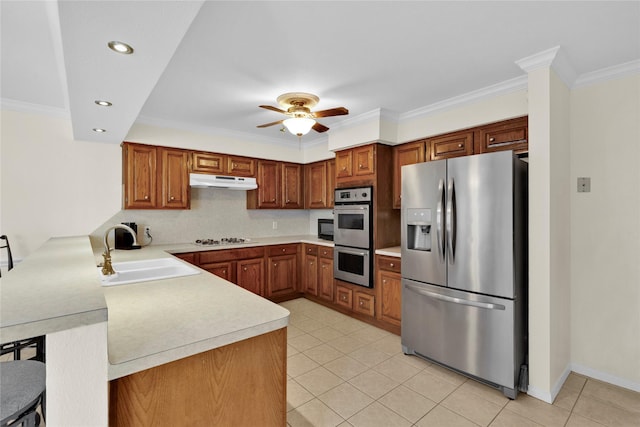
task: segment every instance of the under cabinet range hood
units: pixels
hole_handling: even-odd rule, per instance
[[[223,188],[233,190],[252,190],[257,188],[256,178],[250,177],[237,177],[190,173],[190,186],[196,188]]]

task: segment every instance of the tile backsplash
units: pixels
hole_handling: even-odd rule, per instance
[[[199,238],[245,237],[252,238],[285,235],[296,235],[317,234],[317,218],[333,218],[333,210],[246,210],[246,192],[211,188],[191,188],[191,210],[121,210],[92,233],[92,239],[101,239],[105,230],[112,225],[124,222],[135,222],[138,227],[138,236],[143,244],[147,242],[143,236],[144,226],[150,226],[154,244],[167,244],[192,242]],[[278,227],[274,230],[274,222]]]

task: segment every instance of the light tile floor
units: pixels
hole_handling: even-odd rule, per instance
[[[290,427],[309,426],[373,427],[410,426],[493,426],[497,427],[526,426],[565,426],[569,427],[640,426],[640,394],[573,373],[568,378],[552,406],[522,393],[513,402],[494,389],[413,356],[405,356],[401,350],[400,337],[302,298],[282,303],[291,313],[288,334],[287,422]]]

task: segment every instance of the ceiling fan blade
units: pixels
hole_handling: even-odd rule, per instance
[[[283,110],[276,107],[271,106],[267,105],[261,105],[258,107],[270,110],[276,112],[284,114],[288,113],[287,112]]]
[[[319,111],[312,113],[313,116],[318,118],[325,117],[345,115],[349,114],[349,110],[344,107],[338,107],[336,108],[335,108],[324,110]]]
[[[325,132],[329,130],[329,128],[323,125],[318,122],[316,122],[312,127],[312,129],[319,133],[321,133]]]
[[[260,125],[256,126],[258,128],[263,128],[279,124],[281,124],[284,120],[285,119],[273,122]]]

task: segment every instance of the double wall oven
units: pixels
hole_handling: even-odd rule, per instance
[[[335,190],[334,223],[334,278],[369,288],[373,287],[372,276],[373,257],[372,253],[373,245],[373,231],[372,227],[373,209],[373,187],[342,188]]]

